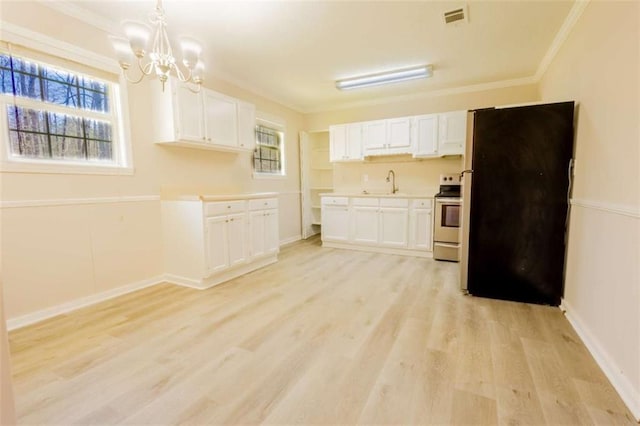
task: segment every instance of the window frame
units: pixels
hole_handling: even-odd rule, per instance
[[[270,116],[264,113],[259,113],[256,117],[256,123],[255,132],[257,134],[258,126],[262,126],[267,127],[281,133],[281,140],[280,147],[278,148],[280,156],[280,172],[276,173],[270,172],[257,171],[255,167],[255,149],[252,154],[251,161],[252,159],[253,179],[284,179],[287,177],[286,170],[286,122],[278,117]],[[256,150],[259,148],[260,145],[256,134]]]
[[[132,175],[134,171],[133,166],[129,123],[128,102],[126,83],[115,60],[103,57],[77,47],[13,25],[3,29],[0,37],[9,47],[0,46],[0,52],[43,66],[60,70],[92,79],[106,84],[109,107],[107,114],[87,109],[75,108],[7,94],[0,94],[0,138],[4,141],[0,150],[0,172],[120,175]],[[33,109],[40,111],[65,114],[77,117],[95,119],[109,122],[112,127],[112,154],[113,162],[95,161],[88,160],[19,158],[11,154],[7,108],[14,105],[18,107]],[[117,77],[117,81],[110,81],[85,71],[79,71],[31,57],[27,53],[10,51],[13,43],[34,51],[38,57],[40,52],[54,59],[77,62],[100,71],[105,71]],[[29,41],[24,43],[27,36]]]

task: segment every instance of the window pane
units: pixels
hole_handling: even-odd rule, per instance
[[[19,58],[13,57],[12,60],[13,66],[13,70],[16,71],[37,75],[38,73],[38,68],[37,64]]]
[[[14,75],[15,91],[15,95],[29,98],[41,100],[42,98],[41,90],[40,85],[40,80],[37,76],[31,75],[15,72]]]
[[[80,104],[83,109],[87,109],[95,111],[104,112],[109,112],[108,98],[106,94],[102,92],[93,91],[89,90],[81,89],[81,95]]]
[[[49,124],[49,132],[54,135],[59,135],[79,137],[83,138],[82,119],[79,117],[75,117],[63,114],[48,112]]]
[[[12,152],[12,155],[33,158],[49,158],[50,156],[49,152],[48,139],[46,135],[30,133],[19,133],[19,150]]]
[[[261,172],[261,163],[259,159],[258,158],[254,158],[254,170],[258,172]]]
[[[80,80],[80,85],[85,88],[94,91],[105,93],[107,93],[107,86],[105,83],[96,81],[85,77],[81,77]]]
[[[6,93],[13,94],[13,85],[12,81],[11,72],[9,69],[1,68],[0,71],[0,93]]]
[[[97,139],[105,141],[112,141],[111,132],[111,124],[107,122],[95,120],[85,119],[85,134],[87,138],[92,139]]]
[[[88,140],[87,142],[88,158],[91,160],[96,160],[103,161],[107,160],[110,161],[113,159],[112,148],[112,143],[105,141],[100,141]]]
[[[46,121],[44,112],[20,107],[8,106],[7,109],[9,116],[9,120],[10,128],[19,130],[46,133]]]
[[[10,68],[10,55],[0,54],[0,67],[9,68]]]
[[[43,83],[45,95],[44,97],[45,101],[56,104],[72,107],[78,107],[78,88],[70,84],[48,80],[43,80]],[[73,78],[69,79],[73,81]]]
[[[51,136],[52,153],[52,157],[56,159],[85,159],[86,157],[84,151],[84,139],[60,136]]]
[[[11,131],[9,132],[10,144],[10,151],[12,155],[19,155],[20,153],[20,148],[19,133],[16,131]]]

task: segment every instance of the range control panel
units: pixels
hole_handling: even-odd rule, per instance
[[[440,179],[439,181],[440,185],[460,185],[460,175],[458,174],[442,174],[440,175]]]

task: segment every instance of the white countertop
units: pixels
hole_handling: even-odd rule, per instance
[[[271,198],[279,196],[277,192],[265,192],[261,193],[254,193],[232,194],[193,194],[181,195],[167,199],[182,201],[198,201],[209,202],[218,201],[241,200],[254,199]]]
[[[384,193],[372,193],[342,192],[334,192],[332,193],[320,193],[319,196],[323,197],[327,197],[332,196],[332,197],[371,198],[394,198],[417,199],[424,199],[422,198],[430,199],[434,199],[434,194],[418,194],[398,193],[394,194]]]

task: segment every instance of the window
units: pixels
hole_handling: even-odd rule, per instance
[[[84,166],[126,167],[127,163],[121,144],[123,138],[119,136],[118,110],[116,106],[117,84],[9,54],[0,53],[0,112],[5,117],[3,133],[8,136],[8,147],[5,151],[6,163]]]
[[[254,171],[258,174],[264,176],[284,176],[284,126],[276,123],[258,119],[258,123],[256,127],[256,146],[254,154]]]

